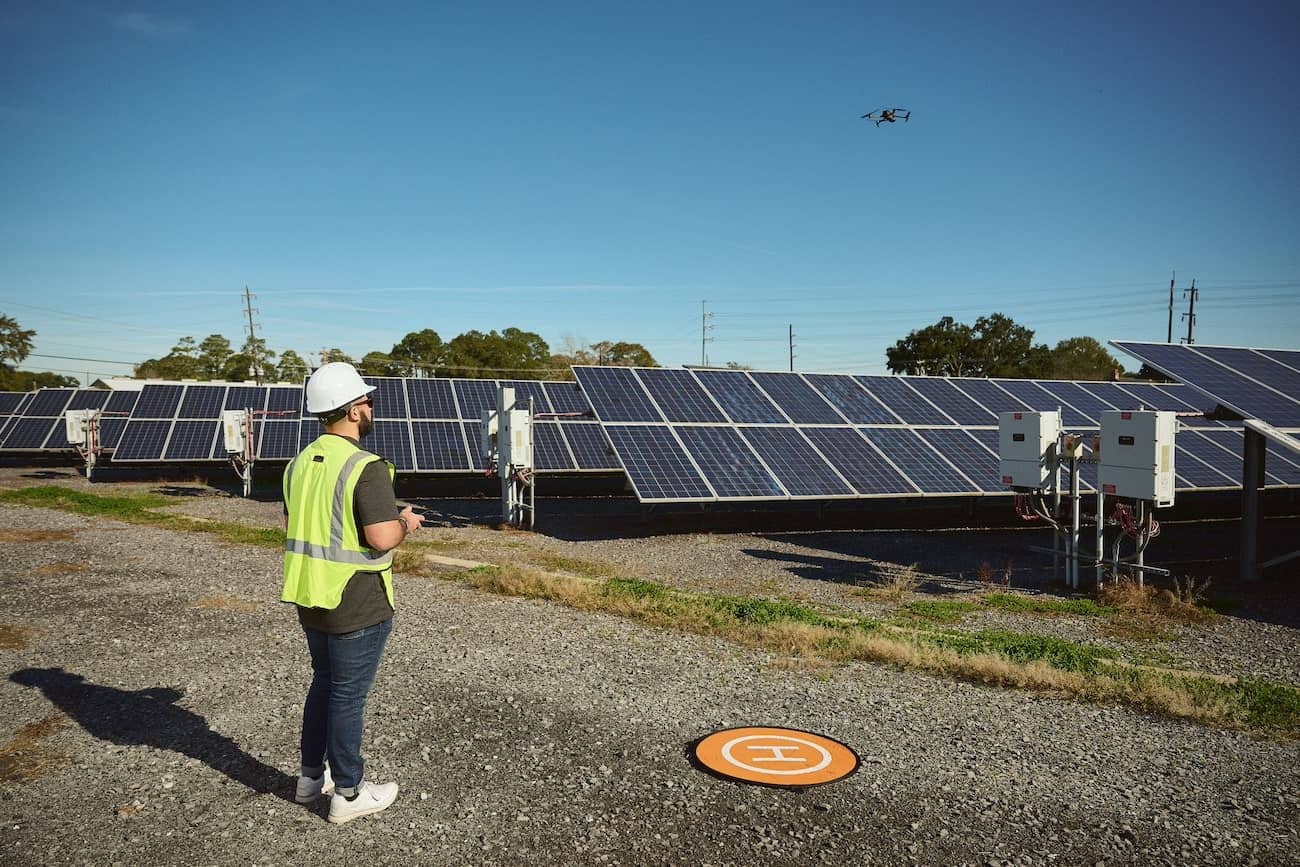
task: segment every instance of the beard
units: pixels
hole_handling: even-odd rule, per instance
[[[368,415],[361,418],[358,423],[358,438],[364,438],[370,434],[373,429],[374,423],[373,418]]]

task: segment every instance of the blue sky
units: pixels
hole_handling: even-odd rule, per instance
[[[387,350],[409,330],[532,329],[558,350],[566,339],[640,341],[665,365],[700,362],[702,309],[712,313],[708,361],[785,370],[793,324],[797,370],[884,373],[885,346],[946,314],[965,322],[1001,310],[1051,343],[1070,336],[1164,340],[1171,271],[1177,270],[1176,335],[1185,334],[1183,288],[1197,278],[1197,343],[1300,347],[1300,118],[1300,8],[1290,2],[1229,4],[1145,3],[932,3],[384,4],[337,14],[323,4],[13,2],[0,23],[0,232],[0,311],[39,333],[27,367],[97,375],[129,372],[129,363],[164,354],[181,335],[243,337],[242,287],[254,292],[259,332],[275,350]],[[875,127],[858,116],[887,105],[912,109],[911,122]]]

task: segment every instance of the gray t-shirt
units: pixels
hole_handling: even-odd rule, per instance
[[[332,634],[347,633],[380,623],[392,617],[394,612],[384,591],[380,572],[356,571],[345,587],[339,607],[332,609],[297,607],[300,622],[303,626]],[[366,525],[396,520],[400,511],[396,503],[394,491],[386,463],[382,460],[369,462],[363,469],[354,490],[353,509],[359,536]]]

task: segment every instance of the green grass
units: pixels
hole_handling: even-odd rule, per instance
[[[1115,613],[1115,609],[1099,604],[1094,600],[1089,598],[1065,599],[1031,597],[1016,593],[995,592],[983,595],[981,602],[983,606],[1011,612],[1089,616],[1108,616]]]
[[[638,579],[616,578],[610,579],[604,583],[602,590],[605,594],[610,596],[623,595],[642,600],[667,600],[673,595],[669,587],[652,582]]]
[[[92,494],[53,486],[39,486],[0,492],[0,501],[36,507],[51,508],[89,516],[114,519],[131,523],[181,531],[206,533],[234,543],[277,549],[283,549],[285,533],[279,528],[250,527],[246,525],[198,519],[172,513],[163,513],[155,510],[176,504],[176,499],[148,493],[110,496]]]
[[[979,609],[979,605],[969,601],[941,600],[915,600],[904,605],[898,614],[905,621],[919,621],[946,624],[955,624],[960,622],[967,614]]]
[[[1040,661],[1062,671],[1089,674],[1098,673],[1103,660],[1114,659],[1118,655],[1109,649],[1080,644],[1054,637],[1014,632],[1005,630],[985,630],[971,633],[948,632],[924,634],[919,640],[966,655],[978,653],[995,653],[1014,662],[1025,663]]]
[[[806,606],[786,601],[771,601],[765,599],[711,595],[700,595],[699,600],[714,611],[739,623],[754,625],[770,625],[781,621],[834,628],[843,628],[845,624],[842,620],[830,618]]]

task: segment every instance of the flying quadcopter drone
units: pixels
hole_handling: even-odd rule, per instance
[[[905,122],[910,119],[910,110],[899,108],[891,108],[870,112],[862,116],[863,119],[874,120],[877,127],[883,122],[895,123],[900,117]]]

